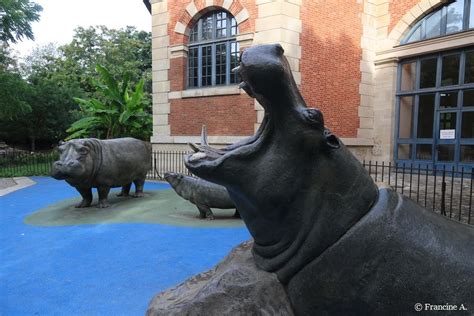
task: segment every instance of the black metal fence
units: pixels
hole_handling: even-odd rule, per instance
[[[56,152],[46,153],[40,153],[17,151],[12,152],[0,152],[0,177],[28,176],[49,175],[51,171],[51,167],[53,162],[58,159],[58,155]]]
[[[152,170],[148,173],[147,178],[157,180],[163,180],[164,174],[166,172],[176,172],[188,175],[192,175],[189,171],[184,164],[184,156],[190,153],[186,151],[153,151],[152,154]]]
[[[472,209],[474,169],[462,167],[459,169],[443,167],[429,166],[420,167],[412,164],[396,164],[381,162],[363,161],[364,166],[375,181],[379,183],[383,183],[390,186],[398,192],[412,199],[421,205],[428,209],[464,223],[474,224],[474,213]]]
[[[410,164],[404,165],[383,162],[363,161],[362,163],[374,180],[379,183],[384,183],[428,209],[464,223],[474,224],[474,212],[472,208],[474,170],[461,168],[457,170],[446,168],[438,168],[429,166],[419,167]],[[50,175],[52,163],[59,158],[57,153],[0,152],[0,177]],[[163,180],[164,173],[168,171],[191,175],[184,165],[183,158],[190,152],[184,151],[154,151],[152,155],[152,168],[146,177],[151,180]]]

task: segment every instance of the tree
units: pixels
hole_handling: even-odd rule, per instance
[[[41,6],[28,0],[0,0],[0,40],[8,44],[8,42],[16,43],[25,37],[33,40],[34,36],[31,27],[31,23],[39,20],[40,16],[39,14],[42,10]]]
[[[96,89],[103,96],[102,100],[92,98],[88,100],[77,98],[75,99],[79,104],[84,117],[73,123],[67,131],[72,134],[66,139],[85,137],[112,138],[129,136],[147,140],[151,135],[151,116],[147,111],[148,106],[144,101],[144,95],[143,91],[144,81],[143,79],[138,82],[133,91],[130,91],[130,73],[125,73],[121,84],[111,75],[110,71],[101,65],[97,65],[96,70],[99,74],[99,80],[94,82]]]
[[[0,138],[8,142],[17,143],[29,142],[31,150],[35,151],[37,141],[49,143],[56,142],[66,137],[66,130],[74,120],[79,117],[71,112],[78,107],[72,97],[85,95],[78,84],[65,78],[61,71],[59,62],[61,57],[54,44],[41,47],[37,47],[27,59],[21,68],[21,72],[13,65],[0,65]]]
[[[10,120],[20,115],[30,112],[31,108],[26,101],[26,95],[28,95],[29,91],[28,83],[22,78],[18,71],[15,59],[11,57],[11,52],[6,45],[0,45],[0,117]]]
[[[95,71],[95,64],[99,62],[108,68],[112,77],[120,78],[128,71],[128,87],[142,86],[141,105],[145,113],[150,112],[151,100],[151,33],[138,31],[130,27],[118,30],[110,30],[104,27],[92,27],[88,28],[78,28],[71,43],[60,47],[51,44],[35,48],[19,67],[7,46],[0,44],[0,138],[11,143],[22,143],[29,142],[33,151],[40,144],[51,144],[65,138],[68,134],[66,130],[75,121],[86,115],[74,100],[74,96],[84,100],[95,99],[104,104],[108,102],[107,96],[94,84],[99,81],[99,73]],[[146,122],[143,129],[130,131],[136,137],[146,139],[151,131]],[[102,138],[100,133],[91,133]],[[151,122],[149,114],[147,122]],[[134,115],[130,121],[135,120]],[[140,83],[142,77],[144,82]]]
[[[104,26],[96,26],[87,28],[78,27],[70,44],[64,45],[60,49],[64,57],[62,68],[65,73],[72,79],[80,83],[81,87],[85,92],[94,97],[100,97],[96,93],[97,91],[93,81],[98,75],[94,68],[99,64],[107,68],[114,77],[121,77],[126,70],[129,74],[131,84],[137,84],[143,77],[145,82],[144,84],[145,98],[146,102],[151,102],[151,32],[138,31],[133,27],[127,27],[123,29],[109,29]]]
[[[26,97],[30,91],[29,87],[26,81],[18,74],[0,70],[0,117],[10,120],[27,113],[31,112],[31,107],[27,102]]]

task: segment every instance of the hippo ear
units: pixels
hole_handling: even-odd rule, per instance
[[[330,148],[335,149],[339,148],[340,147],[340,143],[338,138],[333,134],[331,132],[329,129],[325,128],[324,133],[324,135],[326,143]]]
[[[283,47],[279,44],[275,44],[275,46],[276,50],[279,55],[283,55],[284,51]]]

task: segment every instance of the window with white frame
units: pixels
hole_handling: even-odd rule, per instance
[[[463,31],[474,28],[474,0],[454,0],[443,6],[428,14],[415,24],[410,29],[404,38],[402,39],[401,44],[405,44],[413,42],[441,36]]]
[[[188,88],[196,88],[236,84],[238,81],[236,73],[230,71],[238,65],[239,51],[239,46],[235,39],[238,32],[237,24],[235,18],[229,13],[225,11],[212,11],[200,18],[192,28],[189,37],[188,50],[187,85]]]

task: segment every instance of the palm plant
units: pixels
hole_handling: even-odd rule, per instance
[[[73,123],[67,131],[70,135],[66,138],[69,139],[88,137],[107,138],[106,139],[129,136],[142,139],[147,139],[151,134],[151,129],[152,121],[151,114],[146,111],[147,105],[144,99],[144,94],[143,89],[144,83],[143,79],[138,82],[133,90],[130,87],[130,76],[126,73],[121,84],[115,79],[105,67],[97,64],[96,69],[99,75],[99,80],[93,82],[98,92],[103,96],[103,100],[96,99],[92,98],[88,100],[77,98],[74,99],[79,105],[80,109],[84,116],[80,119]]]

